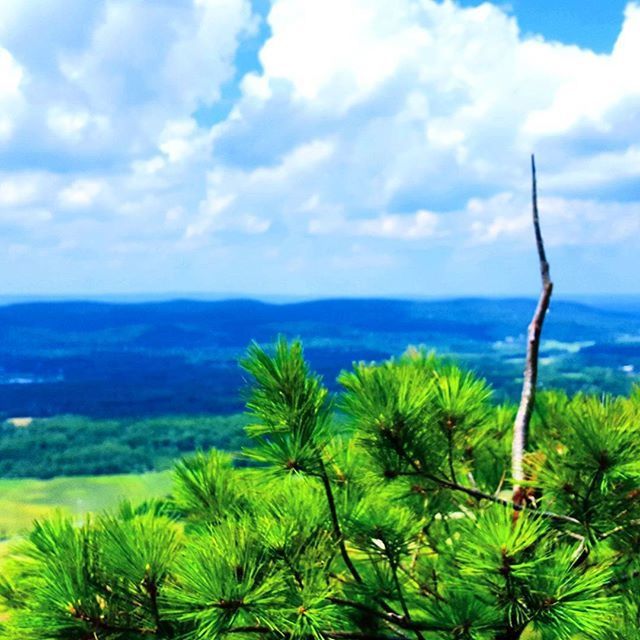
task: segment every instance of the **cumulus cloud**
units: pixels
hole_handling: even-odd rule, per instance
[[[24,77],[24,72],[22,68],[16,61],[8,50],[0,47],[0,144],[8,140],[11,136],[23,102],[21,87]]]
[[[414,239],[422,239],[434,236],[438,223],[438,215],[423,209],[410,216],[387,214],[374,219],[360,221],[356,228],[358,234],[375,236],[387,238]]]
[[[635,202],[623,202],[543,196],[539,201],[540,210],[544,212],[544,229],[545,241],[548,247],[603,245],[614,247],[619,244],[631,241],[635,243],[640,233],[640,206]],[[492,244],[504,241],[522,247],[531,243],[531,206],[528,199],[506,192],[487,199],[472,199],[458,217],[458,223],[467,226],[471,231],[470,243]]]
[[[41,173],[15,173],[5,172],[0,175],[0,207],[4,208],[28,205],[40,200],[45,192],[46,186],[51,183],[51,177]]]
[[[95,200],[103,190],[104,186],[100,180],[81,179],[75,181],[61,191],[59,195],[60,204],[64,207],[88,207],[94,204]]]
[[[249,0],[201,0],[143,3],[108,0],[69,3],[68,14],[60,10],[60,0],[43,0],[37,13],[29,2],[0,5],[0,155],[7,169],[0,182],[0,206],[15,227],[21,213],[51,211],[36,234],[39,250],[70,254],[73,246],[92,250],[115,269],[127,269],[127,256],[148,253],[167,256],[166,269],[176,272],[168,281],[189,284],[193,278],[212,289],[219,282],[255,291],[256,273],[276,288],[296,290],[317,286],[354,292],[359,287],[391,287],[415,268],[438,268],[458,287],[467,256],[491,255],[495,264],[530,245],[528,153],[535,150],[539,157],[542,222],[550,248],[560,257],[583,247],[603,247],[623,253],[640,244],[640,120],[636,117],[640,102],[640,4],[629,2],[620,34],[609,55],[520,33],[516,18],[493,2],[466,9],[449,0],[272,0],[262,31]],[[260,34],[258,68],[246,69],[237,48]],[[140,290],[153,263],[130,262],[128,275],[140,268]],[[228,105],[210,123],[198,116],[200,109]],[[349,283],[330,275],[342,267],[354,273]],[[43,36],[37,43],[24,35],[37,30]],[[29,238],[6,240],[22,247]],[[50,28],[36,29],[44,19]]]
[[[87,111],[56,105],[48,110],[46,119],[47,125],[52,135],[64,142],[75,143],[81,143],[96,136],[103,136],[109,132],[109,119],[103,115],[94,115]]]
[[[61,156],[82,154],[86,160],[104,165],[106,170],[115,160],[130,159],[157,148],[167,122],[188,119],[198,107],[213,104],[220,96],[221,86],[235,74],[234,59],[239,40],[254,32],[255,24],[249,0],[217,0],[213,1],[133,3],[122,0],[102,0],[98,2],[68,2],[45,0],[36,12],[29,3],[4,3],[0,9],[0,44],[4,47],[0,52],[0,114],[6,92],[16,93],[22,74],[15,61],[26,60],[29,81],[23,91],[24,105],[23,130],[16,133],[15,144]]]
[[[464,10],[452,3],[403,0],[393,3],[358,0],[302,3],[298,0],[278,0],[269,17],[272,34],[260,53],[264,72],[244,77],[244,95],[230,119],[217,128],[218,146],[241,145],[253,136],[259,138],[267,120],[282,137],[270,148],[282,155],[280,144],[297,145],[319,130],[333,134],[333,157],[311,183],[292,179],[281,194],[289,202],[295,192],[303,210],[317,210],[307,228],[313,233],[360,234],[401,239],[448,235],[452,243],[462,240],[498,243],[507,237],[527,234],[530,226],[526,203],[528,152],[540,147],[547,192],[555,197],[546,200],[553,245],[631,240],[635,222],[640,216],[637,200],[627,203],[612,202],[612,194],[640,176],[640,164],[630,131],[629,113],[640,101],[640,84],[635,69],[640,39],[640,7],[629,3],[620,35],[610,55],[520,35],[516,20],[491,3]],[[476,220],[472,212],[478,194],[492,213],[490,222]],[[263,148],[240,157],[243,164],[270,164]],[[440,215],[413,219],[411,213],[424,204]],[[572,215],[555,225],[563,206],[571,213],[586,207],[589,215]],[[593,140],[589,151],[577,149],[576,140]],[[259,168],[245,174],[246,185]],[[503,193],[514,203],[505,209]],[[380,213],[391,208],[401,213],[392,215]],[[442,232],[435,235],[435,220]],[[603,234],[604,220],[610,229]]]
[[[532,111],[525,122],[525,130],[533,134],[560,134],[584,122],[605,132],[616,124],[612,120],[612,110],[630,96],[640,97],[640,77],[630,71],[640,56],[640,6],[632,3],[627,6],[622,30],[610,55],[597,55],[586,52],[580,52],[580,60],[576,54],[574,62],[559,71],[562,81],[556,90],[551,103],[544,108]]]
[[[376,217],[351,221],[343,217],[336,218],[326,217],[317,217],[310,220],[309,225],[309,233],[321,235],[339,233],[345,235],[364,236],[382,238],[408,240],[418,240],[431,237],[436,234],[439,223],[439,216],[423,209],[412,214],[384,214]]]

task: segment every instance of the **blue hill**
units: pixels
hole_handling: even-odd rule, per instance
[[[72,413],[98,417],[198,413],[229,413],[241,409],[242,374],[236,363],[252,339],[268,344],[280,333],[302,338],[310,361],[331,385],[341,369],[350,367],[353,361],[381,359],[402,353],[409,345],[420,345],[457,357],[489,379],[503,396],[516,395],[525,347],[524,335],[536,301],[532,299],[463,299],[424,301],[369,299],[340,299],[280,304],[238,299],[222,301],[175,300],[162,302],[125,303],[89,302],[27,302],[0,307],[0,418],[19,415],[41,416]],[[543,385],[563,386],[570,391],[595,389],[626,393],[640,367],[640,306],[630,301],[601,300],[585,302],[555,300],[545,325],[541,379]]]

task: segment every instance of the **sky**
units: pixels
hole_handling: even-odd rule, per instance
[[[563,294],[640,294],[640,3],[611,0],[513,0],[509,3],[437,0],[0,0],[0,295],[217,294],[272,296],[395,296],[532,295],[539,289],[539,274],[531,225],[529,156],[536,153],[542,227],[557,293]]]

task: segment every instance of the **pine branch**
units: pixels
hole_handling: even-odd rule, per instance
[[[607,583],[607,587],[617,586],[640,578],[640,570],[636,570],[631,573],[621,577],[614,579]]]
[[[405,618],[409,624],[412,624],[412,620],[404,595],[400,582],[398,578],[398,573],[397,566],[393,566],[392,571],[394,583],[398,594],[398,598]],[[419,630],[415,629],[415,633],[417,640],[424,640],[424,637]]]
[[[334,535],[338,543],[342,558],[353,577],[356,582],[362,583],[362,579],[351,559],[347,551],[337,513],[334,496],[324,462],[320,455],[320,475],[326,495],[330,513]]]
[[[446,435],[447,433],[448,455],[448,459],[450,474],[452,482],[456,483],[457,480],[454,467],[453,456],[453,435],[451,429],[447,429]]]
[[[348,631],[329,631],[321,631],[321,637],[332,638],[338,640],[404,640],[404,636],[394,636]],[[275,631],[269,627],[256,625],[257,626],[250,626],[236,627],[225,630],[224,633],[233,634],[246,634],[252,633],[268,635],[273,635],[279,638],[292,638],[294,634],[286,633]],[[303,638],[306,640],[317,640],[318,636],[310,634],[307,636],[301,636],[297,633],[294,638]]]
[[[514,500],[507,500],[499,497],[492,494],[488,494],[479,490],[468,487],[432,476],[422,474],[427,478],[437,483],[441,486],[452,490],[464,493],[478,500],[487,500],[513,509],[517,511],[523,511],[527,506]],[[548,511],[535,509],[535,513],[543,517],[562,522],[574,524],[582,526],[581,522],[573,517]]]
[[[371,616],[377,617],[402,628],[405,628],[408,623],[406,619],[398,614],[390,612],[384,612],[360,602],[348,600],[343,598],[335,597],[329,597],[328,599],[331,603],[356,609]]]
[[[435,483],[444,488],[463,493],[478,500],[485,500],[511,508],[517,511],[523,511],[527,506],[514,500],[508,500],[500,497],[494,494],[489,494],[474,488],[465,486],[434,475],[424,470],[400,447],[396,445],[396,452],[414,469],[413,473],[403,473],[397,475],[410,475],[422,477]],[[535,513],[543,517],[560,522],[568,523],[583,526],[582,522],[573,517],[548,511],[535,509]]]
[[[598,483],[602,480],[602,476],[604,472],[600,466],[594,474],[585,493],[582,503],[582,512],[584,515],[586,521],[588,522],[588,517],[590,509],[590,500],[593,493]]]
[[[632,520],[624,525],[620,525],[613,528],[603,533],[598,536],[598,540],[602,541],[613,535],[625,530],[629,527],[636,526],[640,526],[640,520]]]
[[[366,614],[380,619],[389,624],[404,630],[411,631],[415,633],[422,631],[441,631],[445,630],[434,624],[425,622],[416,622],[398,614],[380,611],[363,603],[342,598],[334,597],[327,599],[334,604],[351,608],[358,610]]]
[[[518,504],[523,504],[526,499],[522,485],[525,479],[523,462],[528,438],[529,427],[534,404],[538,373],[539,349],[542,329],[546,313],[548,309],[553,288],[553,284],[550,278],[549,264],[547,260],[539,220],[535,158],[532,154],[531,159],[532,183],[532,200],[533,224],[540,266],[542,288],[537,306],[528,329],[528,336],[526,362],[520,403],[514,425],[512,448],[513,501]]]
[[[152,615],[154,622],[156,630],[160,630],[164,626],[161,619],[159,610],[158,601],[158,584],[154,581],[149,581],[145,586],[150,598],[151,610]]]
[[[413,582],[419,589],[421,594],[427,596],[432,597],[441,602],[445,602],[447,600],[445,598],[432,588],[428,586],[424,583],[418,580],[412,573],[413,569],[407,569],[400,565],[399,564],[399,568],[407,578]],[[413,559],[412,562],[413,565]]]
[[[94,631],[103,631],[110,634],[124,634],[133,633],[143,635],[155,635],[159,632],[157,628],[144,628],[121,626],[108,622],[100,617],[93,616],[77,609],[73,608],[70,612],[73,618],[86,623],[90,625]]]

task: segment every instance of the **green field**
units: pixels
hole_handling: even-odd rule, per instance
[[[115,506],[123,499],[128,499],[134,502],[165,495],[169,492],[171,482],[170,471],[133,475],[120,475],[89,477],[62,477],[49,480],[21,479],[0,479],[0,534],[5,540],[28,530],[34,519],[41,518],[57,511],[77,517],[88,512],[98,512]]]

